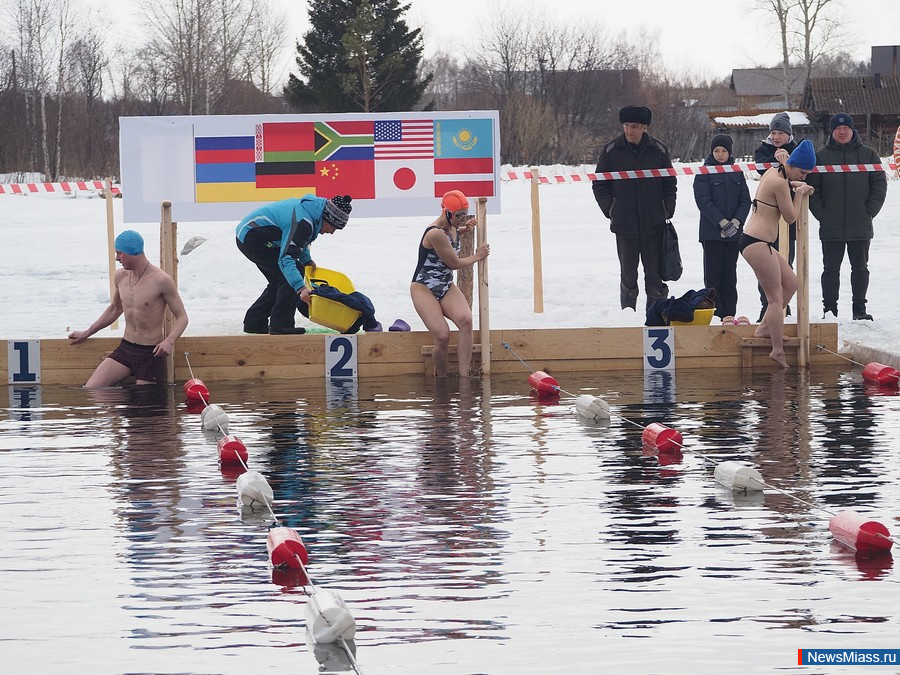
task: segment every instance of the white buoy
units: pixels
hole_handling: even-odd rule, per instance
[[[603,399],[589,395],[585,394],[577,396],[575,404],[576,413],[583,418],[594,421],[610,419],[611,413],[609,404]]]
[[[716,467],[714,475],[717,482],[735,491],[761,491],[765,488],[762,476],[756,469],[736,461],[727,461],[719,463]]]
[[[257,503],[261,508],[273,502],[274,498],[274,494],[272,489],[262,474],[256,471],[247,471],[239,476],[236,481],[236,487],[239,497],[239,502],[241,507],[250,507]]]
[[[336,592],[317,588],[315,593],[310,596],[306,605],[305,612],[307,627],[313,638],[318,643],[331,643],[339,639],[350,640],[355,636],[356,626],[355,621],[345,602]]]
[[[220,429],[226,436],[228,432],[228,425],[229,421],[226,413],[219,405],[211,404],[206,407],[201,413],[200,419],[204,430],[211,431]]]

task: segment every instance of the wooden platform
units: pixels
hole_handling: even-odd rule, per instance
[[[237,336],[192,336],[180,338],[175,349],[175,382],[184,382],[191,376],[183,353],[187,351],[195,375],[207,381],[255,381],[271,379],[325,378],[325,334],[309,334],[293,336],[243,335]],[[617,327],[611,328],[541,329],[498,330],[491,333],[491,373],[521,372],[523,366],[502,343],[506,343],[533,369],[553,373],[584,371],[643,371],[643,327]],[[674,328],[675,368],[755,368],[770,370],[776,368],[762,342],[753,337],[754,326],[680,326]],[[424,373],[432,341],[428,331],[405,332],[364,333],[356,335],[359,379]],[[41,383],[77,385],[85,382],[98,364],[115,348],[120,338],[93,338],[73,347],[64,339],[40,340]],[[837,323],[810,324],[810,366],[842,364],[841,358],[814,348],[817,344],[837,353]],[[8,381],[8,342],[0,340],[0,376]],[[788,361],[796,365],[796,345],[789,340]],[[785,326],[787,336],[796,340],[796,325]],[[472,360],[476,366],[480,360],[477,355]],[[475,344],[481,340],[476,330]]]

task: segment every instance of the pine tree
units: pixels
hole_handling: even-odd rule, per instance
[[[431,74],[420,79],[418,73],[423,47],[420,29],[410,30],[403,17],[408,8],[398,0],[311,0],[309,10],[311,28],[297,46],[297,63],[302,80],[292,73],[284,92],[288,104],[299,110],[340,112],[357,111],[408,111],[416,107],[431,79]]]

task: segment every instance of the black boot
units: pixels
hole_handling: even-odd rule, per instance
[[[303,327],[276,327],[272,326],[268,331],[270,335],[297,335],[306,333],[306,329]]]
[[[636,288],[630,289],[620,285],[620,301],[622,309],[630,308],[636,311],[636,303],[639,290]]]
[[[837,318],[838,314],[838,310],[836,305],[825,305],[824,308],[823,319],[828,318],[828,313],[832,313],[834,318]]]
[[[868,320],[872,322],[873,318],[871,314],[867,313],[865,304],[854,303],[853,308],[853,320]]]

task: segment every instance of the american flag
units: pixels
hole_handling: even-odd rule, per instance
[[[405,120],[401,121],[376,121],[374,127],[374,134],[375,160],[384,159],[398,160],[405,159],[432,159],[434,155],[434,129],[432,120]]]

